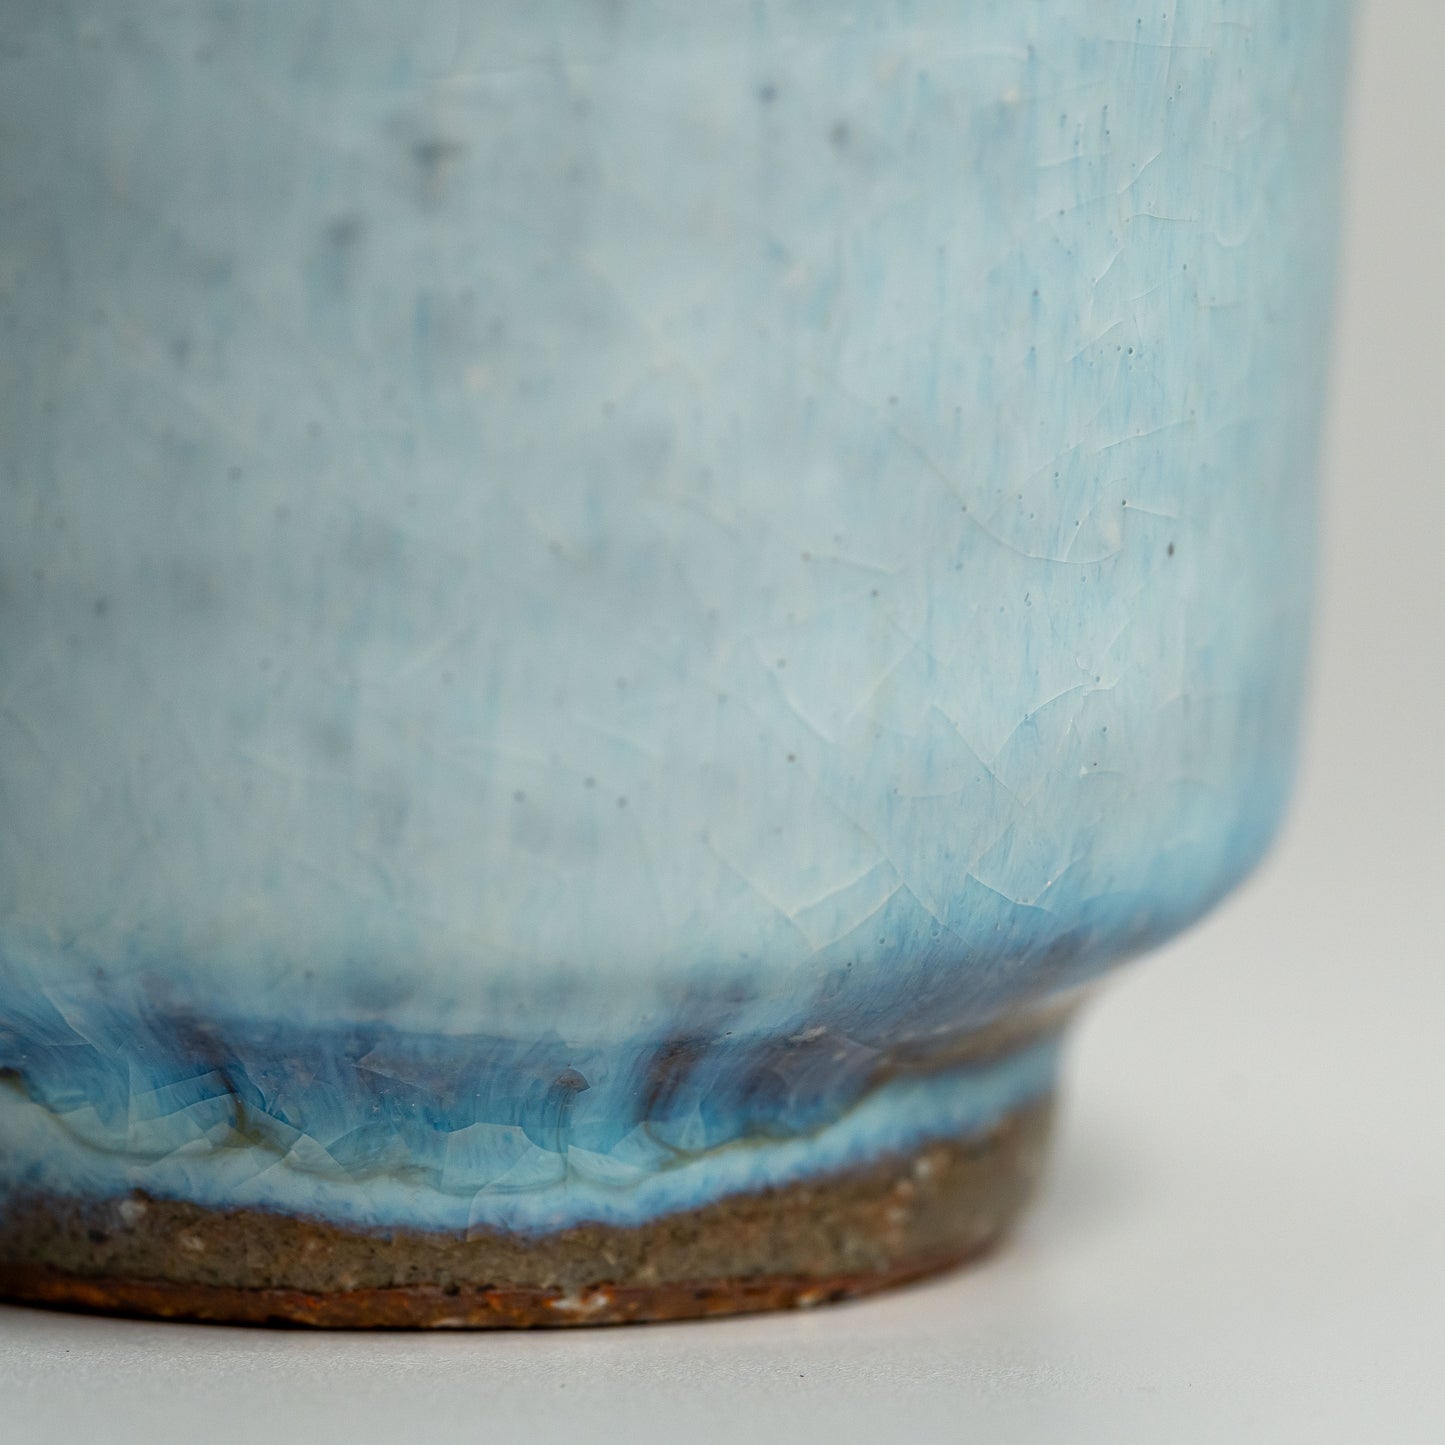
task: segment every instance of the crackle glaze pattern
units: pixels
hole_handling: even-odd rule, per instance
[[[1249,869],[1269,839],[1288,786],[1310,591],[1311,485],[1331,275],[1338,100],[1348,18],[1343,0],[537,0],[489,3],[0,0],[0,1176],[16,1187],[122,1190],[437,1226],[627,1220],[975,1127],[1050,1086],[1053,1043],[920,1074],[879,1064],[1080,982],[1195,918]]]

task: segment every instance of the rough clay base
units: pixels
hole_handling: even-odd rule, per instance
[[[1044,1158],[1052,1106],[1043,1100],[1006,1117],[988,1134],[963,1141],[943,1141],[845,1173],[724,1200],[631,1228],[587,1224],[536,1239],[486,1231],[469,1237],[400,1231],[370,1232],[255,1210],[223,1211],[138,1195],[96,1203],[37,1196],[0,1204],[0,1296],[19,1302],[169,1319],[345,1328],[533,1327],[676,1319],[813,1305],[868,1293],[932,1274],[984,1252],[1001,1237],[1029,1200]]]

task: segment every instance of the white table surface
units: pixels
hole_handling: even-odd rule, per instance
[[[1289,828],[1265,871],[1208,923],[1106,988],[1074,1040],[1059,1151],[1042,1203],[1004,1253],[966,1273],[871,1301],[796,1315],[588,1332],[461,1336],[344,1336],[145,1324],[0,1308],[0,1439],[5,1445],[451,1441],[909,1440],[924,1437],[993,1442],[1445,1442],[1445,571],[1445,104],[1436,88],[1445,47],[1445,7],[1432,0],[1363,0],[1351,146],[1351,194],[1334,403],[1328,440],[1324,592],[1304,774]]]

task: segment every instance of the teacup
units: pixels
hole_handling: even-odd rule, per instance
[[[1347,5],[1341,0],[970,0],[456,3],[0,4],[0,1206],[0,1292],[19,1299],[201,1319],[356,1325],[574,1324],[706,1314],[831,1300],[939,1270],[993,1245],[1024,1205],[1043,1164],[1063,1026],[1094,979],[1189,924],[1246,875],[1268,843],[1289,789],[1310,609],[1314,462],[1329,319]]]

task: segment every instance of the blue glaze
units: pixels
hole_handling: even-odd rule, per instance
[[[859,1092],[836,1061],[815,1060],[792,1077],[748,1073],[764,1052],[786,1070],[777,1044],[713,1048],[658,1107],[642,1109],[653,1098],[605,1054],[546,1040],[523,1053],[504,1043],[441,1075],[396,1040],[307,1036],[307,1053],[269,1053],[250,1076],[230,1064],[197,1073],[195,1056],[175,1066],[149,1055],[143,1079],[118,1077],[100,1090],[83,1070],[73,1072],[47,1096],[43,1070],[29,1074],[26,1088],[0,1086],[6,1150],[0,1158],[0,1185],[24,1192],[123,1195],[135,1189],[219,1207],[249,1206],[315,1214],[363,1226],[396,1225],[449,1230],[492,1227],[539,1233],[587,1220],[625,1226],[733,1193],[781,1185],[943,1139],[979,1135],[1015,1109],[1050,1092],[1057,1072],[1058,1039],[1047,1038],[983,1064],[892,1078],[839,1109]]]
[[[953,0],[457,3],[0,0],[0,1012],[0,1168],[11,1182],[105,1191],[121,1186],[390,1222],[624,1220],[991,1120],[1051,1076],[1049,1049],[981,1071],[879,1085],[869,1062],[899,1042],[945,1039],[1091,976],[1186,925],[1245,875],[1269,840],[1289,785],[1311,585],[1312,473],[1327,325],[1346,0]],[[683,1092],[665,1108],[642,1085],[682,1039],[692,1051]],[[762,1089],[766,1060],[799,1036],[825,1040]],[[388,1049],[421,1079],[370,1068]]]

